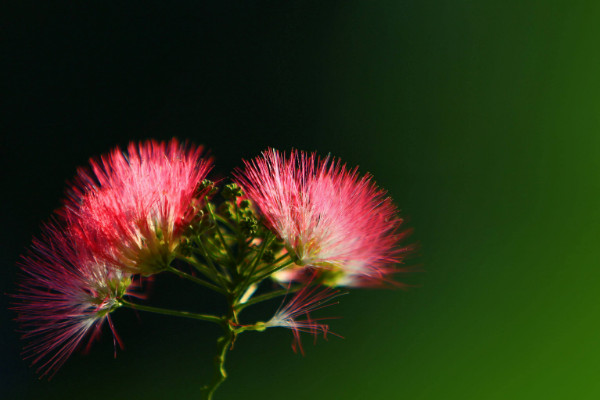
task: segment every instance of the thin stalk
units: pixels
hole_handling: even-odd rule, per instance
[[[227,373],[224,366],[226,358],[227,352],[232,345],[235,337],[235,330],[229,328],[224,336],[220,337],[217,342],[218,346],[218,351],[214,361],[215,371],[215,376],[211,384],[207,386],[207,400],[212,400],[214,393],[217,389],[227,378]]]
[[[199,246],[203,256],[207,261],[209,265],[215,272],[216,276],[220,283],[223,287],[227,287],[228,283],[223,277],[223,272],[228,279],[229,277],[226,270],[218,268],[214,263],[209,255],[207,250],[204,244],[200,238],[196,241]]]
[[[181,277],[189,280],[208,288],[214,291],[224,294],[226,293],[224,289],[206,281],[189,274],[170,266],[165,269]]]
[[[251,280],[254,273],[263,256],[264,252],[271,241],[272,241],[273,237],[265,238],[262,243],[260,247],[259,251],[255,256],[250,267],[250,271],[248,273],[241,287],[241,291],[245,291],[247,286],[248,286],[252,283]]]
[[[180,311],[149,306],[132,303],[123,299],[118,300],[123,306],[137,310],[151,312],[161,314],[188,318],[206,321],[221,324],[223,323],[223,318],[211,315],[193,313],[185,311]]]
[[[239,298],[239,304],[242,304],[247,302],[252,296],[255,292],[257,290],[258,286],[257,284],[253,284],[248,286],[248,287]]]
[[[237,237],[238,245],[238,253],[239,255],[236,264],[236,269],[238,274],[240,274],[242,270],[242,261],[244,257],[244,251],[247,244],[245,240],[245,235],[242,234],[240,226],[240,217],[239,213],[240,213],[237,203],[237,198],[233,198],[233,203],[235,207],[235,214],[236,228],[235,232]]]
[[[229,247],[226,242],[219,226],[217,219],[210,203],[207,200],[206,206],[215,224],[215,228],[220,239],[231,262],[235,264],[236,262],[235,258],[232,255],[229,250]]]
[[[290,255],[287,252],[285,253],[274,261],[273,264],[277,264],[278,263],[285,259],[285,258]]]
[[[233,201],[235,208],[235,210],[236,222],[239,227],[239,208],[237,204],[237,200],[235,197]]]
[[[257,277],[250,282],[252,283],[256,283],[261,281],[274,273],[279,271],[283,269],[293,263],[294,261],[290,259],[286,262],[278,266],[272,270]]]
[[[249,306],[268,300],[285,295],[296,292],[300,290],[306,286],[299,286],[287,289],[282,289],[271,292],[261,295],[255,297],[242,304],[238,304],[236,308],[238,312]]]
[[[222,223],[229,229],[233,231],[237,231],[237,229],[225,218],[217,214],[215,214],[215,216],[216,220],[221,222]]]
[[[207,400],[212,400],[214,393],[221,384],[226,380],[227,376],[225,368],[225,364],[227,352],[232,348],[237,334],[235,327],[237,324],[237,313],[235,309],[236,301],[233,295],[228,296],[229,310],[228,316],[222,319],[221,325],[224,331],[224,335],[217,340],[217,348],[218,350],[214,360],[215,375],[211,383],[205,387],[207,394]]]
[[[207,266],[202,264],[193,256],[185,256],[177,253],[176,258],[189,264],[193,266],[197,271],[205,276],[215,282],[217,281],[216,274],[211,268]]]
[[[252,325],[244,325],[239,327],[235,329],[236,334],[239,334],[246,331],[256,331],[261,332],[266,331],[267,327],[265,322],[261,322],[259,321]]]

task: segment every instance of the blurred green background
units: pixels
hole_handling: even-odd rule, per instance
[[[13,293],[18,257],[60,201],[66,181],[91,157],[134,139],[177,137],[206,145],[216,158],[219,177],[268,146],[329,152],[373,175],[388,190],[415,232],[410,241],[421,243],[419,256],[409,262],[422,270],[398,278],[415,286],[407,290],[356,290],[320,314],[343,317],[330,323],[333,331],[345,337],[313,342],[305,337],[306,357],[291,352],[291,333],[282,329],[242,335],[228,359],[229,380],[217,391],[217,399],[590,399],[600,398],[599,304],[600,140],[600,3],[593,1],[353,1],[141,2],[56,5],[27,3],[6,11],[3,93],[2,181],[2,293]],[[113,315],[126,347],[115,360],[109,330],[87,355],[75,354],[51,382],[40,381],[19,355],[21,346],[6,296],[1,297],[0,397],[4,399],[166,399],[198,399],[201,385],[209,380],[218,330],[206,324],[120,310]],[[152,287],[152,303],[205,311],[218,308],[217,299],[170,277],[158,276]],[[265,317],[278,305],[277,301],[251,311],[247,317]]]

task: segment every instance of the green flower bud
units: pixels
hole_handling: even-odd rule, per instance
[[[240,209],[245,210],[243,209],[247,209],[250,205],[251,204],[249,200],[245,199],[246,200],[242,200],[239,205]]]
[[[233,200],[237,197],[239,197],[243,195],[243,193],[241,189],[237,184],[233,183],[232,183],[225,186],[222,192],[222,196],[226,199],[229,200]]]
[[[265,250],[262,257],[262,260],[267,263],[271,263],[275,261],[275,253],[271,250]]]
[[[258,221],[253,217],[244,217],[240,222],[240,228],[243,234],[249,236],[253,235],[257,232],[258,228]]]

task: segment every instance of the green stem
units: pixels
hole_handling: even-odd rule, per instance
[[[275,236],[268,235],[262,242],[258,252],[253,260],[246,277],[243,282],[241,286],[241,291],[245,291],[252,283],[253,275],[255,271],[263,256],[265,250]]]
[[[249,306],[268,300],[278,297],[283,296],[287,294],[296,292],[300,290],[305,286],[300,285],[300,286],[295,287],[287,289],[282,289],[271,292],[261,295],[255,297],[242,304],[237,304],[236,310],[240,311]]]
[[[267,328],[266,323],[264,322],[259,321],[252,325],[246,325],[238,327],[235,331],[237,335],[238,334],[239,334],[246,331],[255,331],[262,332],[266,330]]]
[[[215,372],[215,376],[210,384],[206,387],[207,393],[207,400],[212,400],[214,393],[217,389],[227,378],[227,374],[224,366],[228,350],[230,349],[234,341],[236,334],[235,330],[228,324],[224,336],[220,337],[217,342],[218,346],[218,350],[217,355],[214,360]]]
[[[223,318],[211,315],[203,314],[192,313],[184,311],[180,311],[155,307],[143,305],[132,303],[123,299],[118,300],[123,306],[137,310],[151,312],[161,314],[195,319],[221,324],[223,323]]]
[[[294,262],[294,261],[290,259],[286,262],[269,271],[268,272],[261,275],[250,281],[252,282],[249,283],[255,283],[259,282],[268,277],[272,275],[272,274],[285,268]]]
[[[240,231],[234,227],[227,219],[217,214],[214,214],[215,217],[217,221],[220,221],[226,227],[232,231],[236,232]]]
[[[289,255],[287,252],[285,253],[274,261],[273,264],[276,264],[280,262],[285,259],[285,258],[289,256]]]
[[[243,260],[244,250],[247,245],[248,245],[245,239],[245,235],[242,234],[240,226],[240,222],[239,209],[237,204],[237,200],[235,197],[232,202],[235,206],[235,212],[236,228],[235,232],[237,237],[239,250],[238,253],[241,258],[238,258],[236,265],[237,272],[240,274],[242,270],[242,265],[241,261]]]
[[[239,216],[239,209],[237,204],[237,200],[238,199],[234,198],[233,203],[235,207],[235,210],[236,222],[239,228],[239,221],[240,223]]]
[[[193,266],[197,271],[205,276],[215,282],[217,281],[216,274],[211,268],[199,262],[193,255],[189,256],[186,256],[178,254],[176,258],[189,264]],[[193,249],[197,252],[199,250]]]
[[[227,317],[223,319],[221,325],[224,331],[224,335],[217,340],[217,346],[218,350],[214,360],[215,374],[211,383],[205,387],[207,394],[207,400],[212,400],[214,393],[221,384],[226,380],[227,376],[225,368],[225,362],[227,353],[233,346],[237,333],[235,326],[237,326],[237,319],[236,300],[234,294],[229,294],[228,299],[229,311]]]
[[[228,283],[223,276],[224,274],[228,279],[229,276],[226,270],[217,268],[209,254],[202,240],[199,237],[196,241],[201,251],[203,256],[207,261],[210,267],[215,272],[216,276],[220,283],[223,287],[227,287]]]
[[[188,274],[173,267],[170,266],[165,269],[181,277],[189,280],[206,287],[212,290],[220,293],[225,294],[225,290],[221,288],[202,279],[196,277],[192,275]]]
[[[236,262],[235,258],[232,255],[229,250],[229,246],[225,240],[218,223],[217,219],[210,203],[210,202],[207,201],[206,206],[209,212],[209,213],[215,224],[215,228],[219,237],[228,256],[231,262],[235,264]]]

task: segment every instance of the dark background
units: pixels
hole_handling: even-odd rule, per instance
[[[255,1],[183,2],[75,2],[61,6],[44,2],[15,2],[2,10],[2,137],[0,158],[2,175],[1,293],[14,292],[18,257],[61,200],[66,182],[86,160],[132,140],[180,138],[205,145],[216,159],[215,177],[221,177],[268,146],[329,152],[373,175],[388,190],[416,232],[410,240],[420,242],[423,272],[400,278],[417,286],[407,291],[355,290],[323,314],[343,317],[331,322],[332,330],[346,337],[313,344],[307,336],[305,358],[290,351],[291,333],[281,329],[241,336],[227,363],[230,376],[216,398],[357,399],[500,399],[563,398],[595,399],[599,398],[598,287],[600,104],[599,5],[591,1],[374,1]],[[208,324],[121,310],[113,318],[126,347],[113,360],[113,343],[108,329],[87,355],[74,354],[51,382],[40,381],[19,355],[21,346],[6,295],[1,300],[0,397],[10,399],[199,398],[201,385],[209,381],[218,330]],[[219,299],[169,276],[158,276],[152,287],[153,304],[205,311],[220,309]],[[276,302],[249,313],[249,317],[266,318]]]

